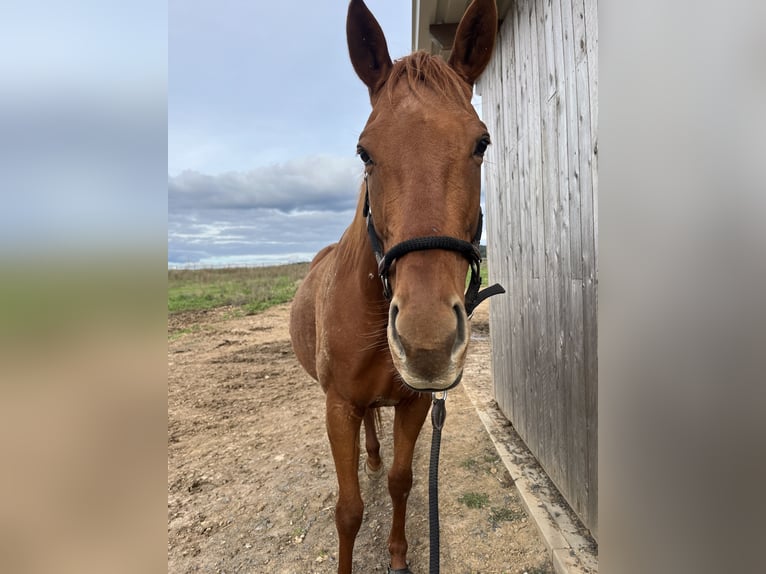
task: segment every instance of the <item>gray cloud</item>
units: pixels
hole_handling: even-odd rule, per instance
[[[266,166],[245,172],[231,172],[218,175],[209,175],[189,170],[169,178],[168,205],[170,211],[222,209],[272,209],[287,213],[298,211],[341,211],[355,208],[362,171],[361,163],[355,157],[343,158],[328,156],[314,156]]]
[[[307,157],[248,171],[211,175],[190,171],[168,178],[168,264],[232,265],[285,260],[306,260],[324,246],[337,240],[353,218],[358,196],[362,170],[358,158]]]
[[[207,263],[211,265],[264,262],[273,257],[275,261],[288,260],[307,260],[324,246],[338,240],[343,231],[351,222],[354,216],[354,210],[340,212],[318,211],[303,211],[290,214],[271,209],[254,209],[250,210],[222,210],[214,214],[170,214],[168,225],[168,261],[172,264]]]

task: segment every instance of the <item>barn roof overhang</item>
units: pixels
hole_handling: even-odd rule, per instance
[[[457,26],[471,0],[412,0],[412,42],[413,50],[424,50],[432,54],[440,54],[447,59],[450,55]],[[512,4],[512,0],[497,0],[498,14],[501,20]]]

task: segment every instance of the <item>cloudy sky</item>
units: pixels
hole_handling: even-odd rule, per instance
[[[187,264],[204,265],[252,264],[310,259],[322,246],[336,240],[352,219],[363,166],[355,154],[357,138],[370,112],[367,91],[354,72],[348,58],[345,35],[346,1],[253,2],[248,0],[202,1],[169,1],[168,170],[168,262],[171,266]],[[368,4],[384,29],[393,59],[411,52],[411,0],[368,0]]]

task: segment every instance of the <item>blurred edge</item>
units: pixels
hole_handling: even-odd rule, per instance
[[[161,569],[166,556],[163,542],[166,406],[166,284],[167,150],[166,145],[167,5],[151,2],[5,2],[0,10],[0,179],[4,207],[0,211],[0,446],[3,470],[0,481],[0,571],[19,573],[149,572]]]
[[[599,209],[599,448],[600,570],[601,574],[761,572],[765,534],[763,488],[766,483],[766,380],[763,369],[766,283],[766,185],[763,177],[766,86],[766,23],[764,2],[622,2],[599,3],[600,60]]]

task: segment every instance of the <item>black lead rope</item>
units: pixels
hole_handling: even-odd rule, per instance
[[[440,542],[438,496],[438,469],[440,449],[441,432],[446,416],[445,401],[448,393],[444,391],[442,398],[437,398],[436,393],[432,393],[433,400],[431,414],[433,430],[431,447],[429,473],[429,519],[430,541],[430,555],[429,570],[430,574],[439,574],[440,568]]]

